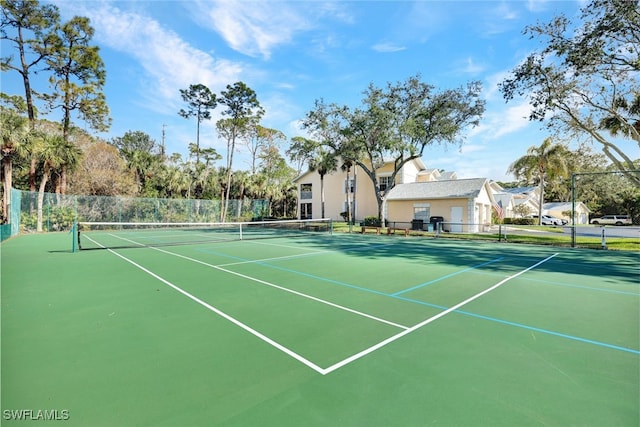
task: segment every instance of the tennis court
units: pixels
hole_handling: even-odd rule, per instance
[[[312,233],[291,237],[217,241],[210,243],[145,245],[156,237],[146,232],[142,243],[134,232],[112,244],[115,249],[82,250],[72,254],[70,233],[20,236],[2,243],[2,425],[41,424],[42,419],[57,417],[62,425],[87,426],[328,426],[523,425],[637,426],[640,422],[640,259],[636,253],[615,252],[379,235]],[[90,237],[98,249],[102,244],[98,234]]]

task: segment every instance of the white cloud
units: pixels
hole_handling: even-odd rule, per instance
[[[260,56],[268,60],[273,49],[282,44],[290,43],[296,33],[311,28],[311,23],[304,14],[284,2],[249,2],[237,0],[227,0],[225,1],[198,1],[197,6],[198,13],[196,17],[202,25],[217,32],[228,44],[233,49],[251,57]]]
[[[495,73],[486,77],[485,80],[486,83],[483,88],[483,95],[487,101],[495,100],[496,98],[501,99],[503,98],[502,94],[499,91],[499,84],[511,75],[511,70]]]
[[[545,11],[547,8],[549,1],[550,0],[528,0],[527,3],[527,9],[531,12],[538,12]]]
[[[462,60],[462,65],[458,67],[458,72],[469,74],[476,75],[484,71],[485,67],[475,61],[472,57],[467,57],[463,62]]]
[[[230,81],[236,81],[243,70],[240,64],[225,60],[217,60],[209,54],[191,46],[175,33],[162,27],[157,21],[138,13],[125,11],[106,2],[101,3],[86,3],[81,13],[89,17],[96,32],[96,38],[102,45],[127,54],[140,64],[146,74],[138,77],[140,81],[140,94],[146,107],[162,112],[169,109],[173,113],[176,109],[173,104],[179,100],[179,89],[187,87],[195,82],[205,84],[215,92]]]
[[[531,107],[525,100],[504,110],[494,109],[484,117],[479,126],[470,131],[469,136],[481,136],[488,141],[495,140],[505,136],[527,128],[530,124],[529,118]]]
[[[372,46],[372,49],[378,52],[384,53],[402,51],[407,49],[405,48],[407,47],[398,45],[391,43],[386,42],[384,43],[379,43]]]

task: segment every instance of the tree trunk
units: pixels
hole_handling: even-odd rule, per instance
[[[8,155],[3,159],[4,175],[4,181],[3,204],[3,214],[2,223],[8,223],[10,219],[11,199],[12,175],[12,161],[10,155]]]
[[[244,196],[244,185],[241,185],[239,193],[237,211],[237,219],[240,220],[242,209],[243,202]]]
[[[325,216],[325,204],[324,185],[324,175],[321,174],[320,176],[321,190],[321,218],[324,218]]]
[[[60,182],[60,194],[65,195],[66,195],[67,181],[67,168],[64,164],[61,169]]]
[[[40,187],[37,200],[37,232],[43,232],[43,210],[44,196],[45,188],[48,180],[49,170],[45,165],[45,171],[43,175],[42,180],[40,184]]]
[[[36,190],[36,162],[37,160],[35,155],[33,155],[32,154],[30,163],[29,180],[29,188],[31,192],[35,192]]]
[[[539,187],[540,191],[539,198],[539,211],[538,216],[539,224],[537,225],[542,225],[542,217],[544,198],[544,190],[545,184],[544,175],[543,173],[540,177],[540,182]]]

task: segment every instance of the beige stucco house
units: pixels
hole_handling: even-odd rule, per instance
[[[388,193],[386,200],[386,218],[389,222],[410,223],[416,219],[421,220],[426,224],[432,216],[440,216],[444,218],[444,230],[454,232],[474,232],[483,231],[485,226],[491,224],[493,201],[489,181],[485,178],[476,178],[472,179],[460,179],[410,183],[396,186]]]
[[[427,169],[421,159],[414,159],[404,165],[395,178],[395,185],[386,196],[383,205],[383,218],[389,222],[409,225],[415,220],[421,220],[428,225],[430,216],[442,216],[452,231],[478,231],[483,225],[491,223],[491,212],[494,201],[489,182],[486,178],[466,179],[457,180],[455,172],[445,172],[435,169]],[[371,178],[360,167],[354,167],[350,172],[340,169],[324,176],[323,181],[317,171],[310,171],[302,174],[294,181],[298,187],[299,219],[321,218],[323,214],[322,209],[322,200],[324,200],[324,217],[339,220],[343,219],[342,213],[347,211],[347,203],[350,203],[354,218],[359,221],[368,216],[378,216],[378,207]],[[375,172],[381,192],[391,185],[390,179],[393,172],[393,162],[389,161]]]

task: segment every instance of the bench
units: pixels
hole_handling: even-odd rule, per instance
[[[409,228],[397,227],[388,227],[387,230],[387,235],[389,235],[393,233],[395,234],[395,231],[400,231],[404,232],[404,235],[407,236],[409,235]]]
[[[361,234],[365,234],[366,230],[375,230],[378,235],[380,234],[380,231],[381,227],[371,226],[362,226],[361,229]]]

